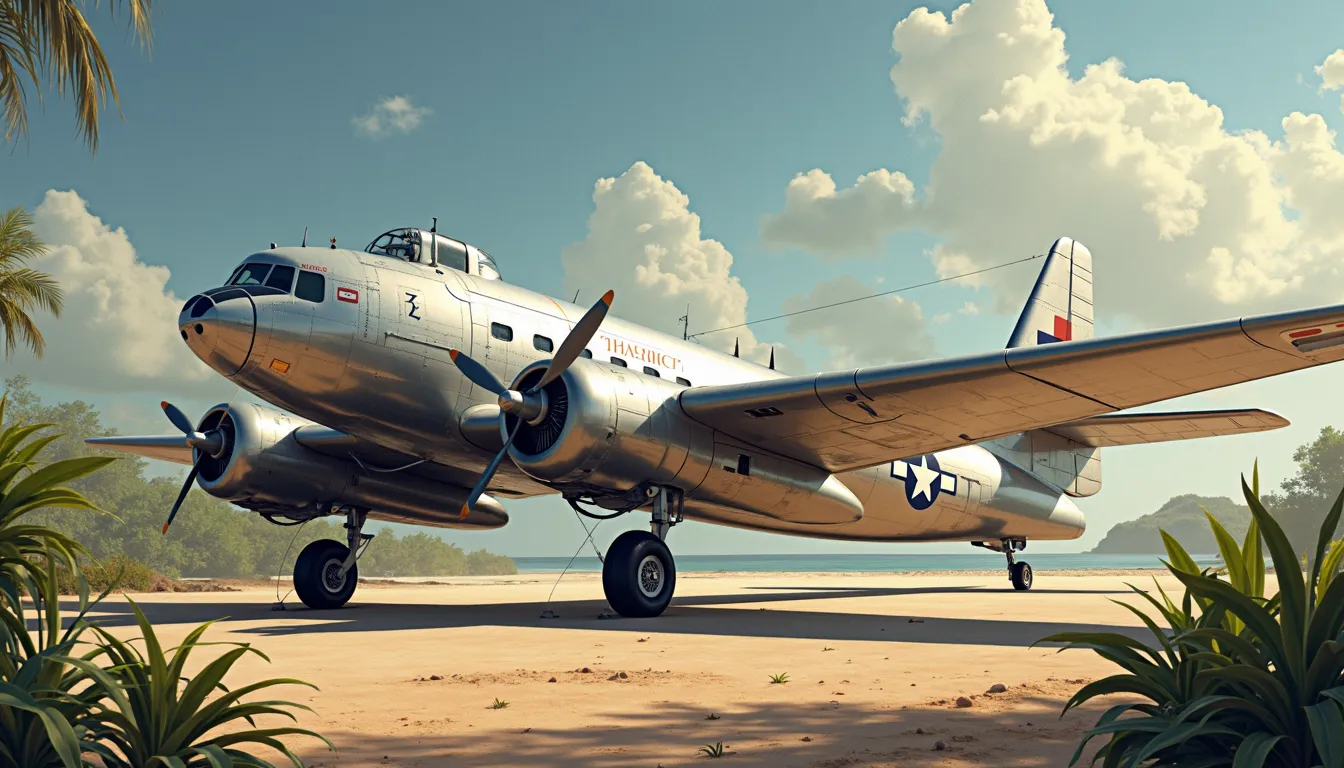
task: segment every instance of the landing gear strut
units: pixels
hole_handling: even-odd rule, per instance
[[[296,560],[294,570],[295,591],[303,603],[312,609],[330,609],[342,607],[353,596],[358,580],[357,560],[363,554],[374,535],[361,533],[369,510],[361,508],[347,508],[346,515],[347,544],[327,539],[314,541],[305,547]]]
[[[630,618],[646,618],[660,615],[670,602],[675,588],[676,572],[672,554],[664,542],[671,528],[683,520],[684,498],[678,489],[649,488],[648,493],[654,501],[650,532],[628,531],[620,535],[609,548],[603,567],[603,589],[611,608],[621,615]]]
[[[1030,590],[1033,584],[1033,576],[1031,567],[1027,562],[1017,562],[1013,552],[1025,550],[1026,540],[1019,538],[1017,539],[1003,539],[996,543],[986,542],[971,542],[976,546],[1004,553],[1007,559],[1008,573],[1009,579],[1015,590],[1022,591]]]

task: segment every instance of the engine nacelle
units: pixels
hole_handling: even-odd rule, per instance
[[[457,517],[470,491],[406,472],[386,473],[367,472],[352,460],[336,458],[304,446],[298,438],[301,428],[322,428],[290,414],[248,403],[215,406],[203,417],[197,431],[220,430],[225,439],[219,456],[196,454],[199,486],[210,494],[252,510],[296,513],[300,517],[345,505],[370,508],[373,518],[460,528],[495,528],[507,524],[508,514],[496,500],[484,496],[465,519]]]
[[[679,406],[681,386],[625,368],[580,358],[544,389],[547,405],[540,417],[522,425],[510,449],[510,458],[524,473],[560,489],[592,492],[594,496],[627,497],[645,484],[675,487],[684,491],[688,504],[696,501],[797,523],[823,525],[849,523],[862,518],[863,505],[847,487],[826,470],[742,444],[686,416]],[[522,370],[512,388],[526,391],[541,375],[547,363],[540,362]],[[499,427],[505,435],[516,426],[518,417],[506,414]]]

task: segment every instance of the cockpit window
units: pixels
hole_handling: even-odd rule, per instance
[[[478,268],[479,274],[482,278],[496,280],[500,280],[501,276],[497,266],[493,259],[486,252],[478,250],[479,257],[478,264]]]
[[[272,266],[271,264],[263,263],[250,263],[242,265],[244,266],[236,272],[233,278],[230,282],[231,285],[261,285],[265,283],[265,279]]]
[[[276,265],[264,284],[269,287],[279,289],[287,293],[291,290],[294,277],[295,269],[290,266]]]
[[[406,261],[418,261],[420,241],[418,230],[400,229],[385,233],[377,238],[365,248],[366,252],[388,256]]]

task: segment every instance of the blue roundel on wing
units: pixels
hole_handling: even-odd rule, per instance
[[[913,509],[922,511],[931,507],[942,493],[956,494],[957,475],[943,470],[933,453],[908,460],[895,460],[891,466],[891,477],[903,480],[906,499]]]

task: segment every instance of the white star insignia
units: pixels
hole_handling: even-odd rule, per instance
[[[940,479],[940,472],[928,467],[925,457],[921,457],[919,463],[908,463],[909,469],[914,472],[916,481],[912,497],[922,496],[931,501],[933,492],[932,484]]]

